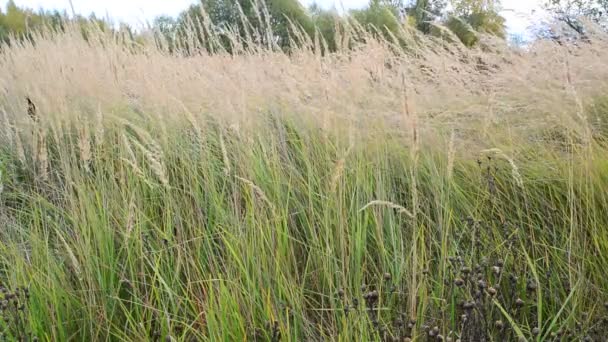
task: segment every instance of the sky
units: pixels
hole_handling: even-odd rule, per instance
[[[125,22],[137,26],[158,16],[163,15],[176,16],[191,4],[197,2],[196,0],[72,0],[74,10],[78,13],[87,15],[93,12],[98,16],[104,17],[108,16],[117,21]],[[542,12],[539,8],[540,0],[502,0],[503,13],[501,13],[507,20],[508,31],[513,34],[520,34],[525,35],[526,29],[539,19]],[[16,4],[22,7],[67,10],[71,13],[69,0],[15,0]],[[325,8],[333,7],[350,9],[364,7],[370,0],[301,0],[306,6],[315,2]],[[4,8],[8,0],[0,0],[0,5]]]

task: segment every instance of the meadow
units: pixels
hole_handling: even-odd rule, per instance
[[[242,45],[232,53],[171,54],[151,39],[134,43],[124,35],[99,32],[85,38],[77,28],[56,34],[40,34],[32,41],[14,42],[0,51],[0,327],[3,339],[27,341],[254,341],[604,341],[608,333],[608,139],[608,35],[591,31],[587,42],[538,41],[522,49],[488,37],[473,49],[403,29],[400,39],[408,42],[407,49],[354,27],[339,37],[342,49],[321,55],[318,42],[303,42],[287,53],[266,46]]]

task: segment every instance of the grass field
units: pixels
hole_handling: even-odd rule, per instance
[[[608,155],[608,36],[591,33],[591,42],[568,46],[540,41],[523,52],[488,39],[481,48],[469,49],[404,32],[413,43],[406,52],[357,30],[341,38],[350,49],[322,56],[306,45],[287,54],[253,46],[238,55],[172,56],[148,41],[136,46],[125,44],[123,37],[99,34],[85,41],[76,29],[63,34],[37,37],[36,43],[16,43],[0,52],[0,271],[2,291],[0,328],[6,340],[221,341],[454,341],[567,340],[604,341],[608,333]]]

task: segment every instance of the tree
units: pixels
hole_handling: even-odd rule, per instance
[[[157,44],[162,47],[167,49],[171,52],[175,51],[175,43],[176,37],[177,21],[173,18],[169,16],[161,16],[154,19],[153,26],[155,35],[154,36]]]
[[[473,13],[486,12],[498,12],[500,5],[499,1],[495,0],[452,0],[451,3],[455,13],[465,16]]]
[[[7,4],[5,13],[0,8],[0,43],[9,43],[12,37],[16,39],[33,39],[33,33],[42,30],[63,31],[65,28],[65,24],[69,22],[74,23],[81,27],[83,34],[86,38],[87,32],[90,28],[97,30],[107,30],[109,26],[103,20],[99,19],[92,15],[87,18],[82,16],[76,16],[73,18],[69,18],[66,12],[61,13],[57,11],[47,11],[41,10],[37,12],[27,8],[21,8],[17,6],[13,0],[9,0]]]
[[[313,34],[313,40],[315,39],[320,40],[319,43],[324,44],[322,52],[335,52],[339,47],[336,38],[338,32],[336,31],[345,27],[343,18],[339,15],[335,9],[331,10],[325,10],[316,4],[314,4],[309,7],[308,11],[310,14],[313,26],[315,31]]]
[[[481,32],[493,35],[502,38],[506,38],[506,32],[505,19],[499,14],[500,4],[498,0],[452,0],[452,11],[446,24],[459,38],[466,46],[474,46],[478,41],[477,32]]]
[[[291,34],[300,33],[306,34],[310,37],[313,33],[313,24],[310,15],[298,0],[267,0],[267,4],[271,18],[272,29],[275,36],[278,40],[278,45],[284,48],[288,46],[290,37]],[[293,28],[298,31],[303,30],[300,32],[294,32]]]
[[[399,3],[390,1],[376,0],[371,0],[367,8],[356,10],[352,10],[350,13],[353,18],[366,29],[371,30],[378,30],[387,38],[396,33],[400,29],[401,23],[399,17]]]
[[[415,0],[405,11],[407,12],[411,23],[422,32],[427,34],[431,33],[432,22],[442,17],[445,11],[447,4],[447,0]]]
[[[545,4],[545,8],[554,14],[555,19],[566,24],[571,29],[580,35],[584,35],[584,26],[578,18],[585,17],[595,22],[602,27],[608,28],[608,0],[546,0]]]
[[[272,47],[288,48],[291,39],[302,31],[308,35],[312,35],[314,31],[312,19],[304,7],[296,0],[269,0],[265,1],[239,0],[208,0],[200,4],[190,6],[187,10],[181,13],[175,24],[177,43],[188,52],[193,52],[199,48],[203,48],[213,52],[222,49],[231,52],[237,43],[246,46],[250,43]],[[155,30],[167,33],[168,21],[164,19],[156,23],[165,27]]]

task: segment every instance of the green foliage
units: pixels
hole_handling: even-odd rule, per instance
[[[139,137],[116,124],[105,130],[105,142],[97,146],[89,169],[82,167],[75,137],[65,132],[49,142],[49,150],[62,152],[50,160],[54,176],[40,185],[30,176],[5,188],[7,201],[0,206],[18,229],[3,227],[0,260],[2,280],[10,288],[28,286],[31,299],[27,308],[33,333],[45,340],[144,340],[172,336],[179,340],[271,340],[280,333],[285,341],[380,339],[381,334],[426,335],[425,323],[472,340],[515,340],[518,333],[530,339],[537,324],[548,333],[582,322],[582,330],[574,332],[578,341],[604,313],[603,308],[589,311],[606,298],[607,281],[603,274],[608,243],[605,195],[597,190],[608,186],[602,148],[592,156],[577,155],[575,164],[539,146],[522,151],[519,171],[505,161],[490,156],[479,162],[458,157],[451,177],[442,170],[449,162],[441,146],[425,151],[414,161],[402,143],[388,137],[360,142],[346,157],[341,139],[284,119],[269,117],[259,131],[234,134],[208,120],[203,138],[187,126],[165,132],[166,137],[151,135],[163,170],[158,170],[145,148],[136,148]],[[467,318],[460,302],[476,299],[476,307],[491,324],[482,325],[476,313]],[[481,278],[500,292],[496,298],[475,291]],[[407,330],[393,322],[411,317],[419,319]],[[476,269],[473,279],[461,281],[464,267]],[[495,320],[510,321],[514,329],[495,329]],[[15,156],[10,166],[29,173]],[[62,179],[74,179],[68,189]]]
[[[470,47],[475,45],[479,40],[477,33],[473,27],[463,18],[455,16],[452,16],[447,20],[446,25],[460,40],[464,45]]]
[[[500,38],[506,38],[505,19],[497,13],[493,11],[482,11],[480,12],[474,12],[465,18],[470,25],[477,31],[493,35]]]
[[[309,9],[313,25],[316,32],[314,33],[317,40],[324,40],[318,43],[325,44],[328,51],[336,51],[339,47],[336,38],[338,31],[342,29],[345,25],[344,20],[335,10],[324,10],[320,7],[316,5],[312,5]]]
[[[0,43],[8,43],[11,37],[18,39],[32,39],[33,33],[48,30],[56,32],[64,30],[67,23],[72,23],[81,27],[83,35],[87,35],[89,30],[100,30],[104,31],[110,29],[105,21],[97,18],[93,13],[87,18],[79,15],[73,18],[69,18],[66,12],[40,10],[39,13],[27,8],[22,8],[16,5],[14,1],[10,0],[7,4],[5,13],[0,8]],[[132,30],[123,25],[123,30]]]
[[[279,46],[284,47],[289,46],[289,40],[292,35],[296,36],[302,29],[305,34],[311,35],[314,30],[312,21],[309,14],[298,0],[267,0],[266,5],[269,9],[269,13],[271,17],[272,32],[277,36]]]
[[[378,0],[372,0],[367,8],[358,10],[352,10],[350,13],[355,20],[365,28],[371,30],[377,30],[383,34],[387,38],[391,35],[389,34],[398,32],[401,25],[398,15],[398,9],[392,5]]]
[[[503,39],[506,38],[506,31],[505,20],[498,12],[499,6],[499,2],[495,0],[452,0],[453,11],[445,24],[461,41],[466,46],[470,47],[475,45],[479,40],[478,33],[483,33],[492,35]]]
[[[247,0],[211,0],[195,5],[191,5],[186,11],[182,12],[175,22],[163,17],[156,21],[156,31],[161,33],[165,40],[172,41],[172,46],[178,46],[186,52],[192,53],[201,48],[210,51],[224,51],[233,52],[237,45],[249,46],[262,45],[287,49],[290,45],[290,39],[296,39],[302,32],[310,36],[314,33],[313,21],[309,14],[297,0],[269,0],[265,2],[254,2]]]
[[[416,0],[413,7],[407,9],[406,11],[413,22],[414,26],[424,33],[431,33],[431,22],[441,17],[445,10],[447,4],[447,0]]]

